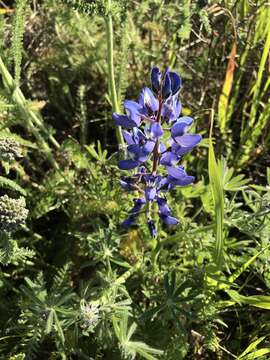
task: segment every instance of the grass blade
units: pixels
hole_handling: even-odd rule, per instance
[[[212,109],[211,116],[211,122],[209,138],[208,166],[209,177],[210,185],[214,202],[215,210],[215,219],[216,241],[214,255],[214,260],[217,266],[221,267],[223,256],[223,229],[224,207],[224,200],[223,185],[222,180],[219,173],[219,168],[216,159],[212,139],[212,135],[214,115],[214,111]]]
[[[227,119],[228,107],[228,100],[231,92],[234,76],[235,65],[236,49],[236,43],[234,42],[229,58],[229,60],[226,72],[224,83],[222,88],[222,92],[219,99],[218,109],[218,113],[219,125],[221,133],[224,133],[226,128]]]

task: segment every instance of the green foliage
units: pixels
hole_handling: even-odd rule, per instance
[[[14,16],[12,30],[12,49],[14,65],[14,71],[15,75],[14,79],[17,87],[19,84],[21,72],[21,67],[23,48],[23,40],[25,25],[25,21],[27,13],[27,9],[28,1],[26,0],[16,0],[16,10]]]
[[[96,13],[99,13],[104,14],[105,2],[104,0],[96,0],[89,4],[90,3],[84,0],[62,0],[63,3],[65,3],[70,6],[74,9],[80,12],[86,13],[88,15],[92,15]]]
[[[48,0],[31,4],[24,0],[17,0],[11,9],[0,9],[4,15],[0,19],[1,45],[0,72],[2,77],[0,92],[1,130],[0,197],[7,196],[12,205],[23,195],[29,214],[26,221],[12,231],[0,231],[0,296],[0,358],[11,360],[46,359],[162,359],[166,360],[221,359],[233,358],[244,360],[269,358],[270,220],[270,166],[268,152],[270,138],[268,129],[269,97],[268,61],[269,45],[269,7],[263,2],[252,3],[245,0],[237,2],[169,1],[116,1]],[[181,73],[183,80],[181,92],[182,115],[194,115],[197,132],[203,135],[202,145],[188,156],[189,172],[197,177],[194,185],[176,189],[168,197],[168,201],[175,209],[180,222],[176,228],[165,228],[160,223],[158,239],[150,239],[145,223],[140,223],[127,231],[119,227],[132,203],[133,194],[122,192],[118,183],[121,175],[117,167],[117,142],[111,121],[112,106],[116,109],[125,98],[137,99],[139,87],[149,86],[148,71],[153,65],[170,66]],[[230,91],[223,93],[231,50],[237,44]],[[227,94],[224,110],[225,120],[220,134],[218,112],[219,99]],[[6,211],[4,215],[12,225],[21,207],[16,207],[15,211]],[[210,135],[208,120],[209,108],[212,113]]]
[[[128,329],[128,314],[125,312],[120,320],[116,319],[113,320],[113,325],[115,333],[119,341],[119,345],[123,354],[124,358],[131,359],[135,359],[136,355],[140,355],[143,359],[152,360],[158,359],[153,355],[161,355],[162,351],[157,350],[150,347],[142,342],[136,341],[132,341],[131,338],[135,332],[137,327],[136,323],[132,323]]]
[[[224,211],[224,198],[222,182],[222,174],[216,160],[212,140],[213,118],[212,114],[211,121],[211,126],[209,138],[209,144],[208,165],[209,177],[215,208],[216,237],[216,241],[214,259],[214,260],[219,268],[222,262],[223,254],[223,241],[224,236],[223,233]]]

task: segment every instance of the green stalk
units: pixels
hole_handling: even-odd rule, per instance
[[[214,261],[220,270],[224,259],[224,237],[223,233],[224,219],[224,196],[223,185],[217,161],[215,155],[212,138],[213,126],[214,116],[214,112],[211,108],[211,118],[209,140],[208,165],[209,181],[209,185],[211,190],[214,203],[215,215],[215,230],[216,240],[214,252]]]
[[[115,80],[114,66],[113,51],[113,42],[114,44],[113,35],[113,24],[111,12],[111,0],[108,0],[108,12],[105,18],[106,31],[107,51],[108,73],[109,88],[113,112],[119,112],[119,106],[118,102],[117,95]],[[123,137],[121,130],[121,127],[117,126],[116,131],[117,140],[120,147],[124,146],[124,142]]]
[[[26,100],[21,90],[17,87],[13,78],[6,67],[1,57],[0,58],[0,72],[2,75],[5,87],[6,87],[13,99],[20,109],[23,114],[26,121],[29,127],[33,130],[34,128],[33,134],[35,131],[35,125],[39,127],[46,134],[53,145],[58,149],[60,146],[59,144],[51,134],[47,134],[49,133],[40,119],[34,111],[28,109],[26,105]]]
[[[27,126],[31,131],[39,144],[45,153],[48,159],[54,168],[58,170],[58,165],[53,156],[50,148],[37,129],[38,122],[41,123],[40,119],[37,116],[34,112],[27,109],[26,105],[26,101],[20,89],[15,87],[14,81],[11,75],[7,69],[0,56],[0,72],[2,75],[3,81],[5,86],[8,90],[14,101],[17,105],[22,115],[26,122]],[[54,138],[56,144],[57,144],[59,148],[59,145]]]

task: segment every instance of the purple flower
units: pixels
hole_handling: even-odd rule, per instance
[[[135,168],[139,166],[140,164],[140,162],[136,160],[132,159],[125,159],[127,160],[122,160],[118,162],[118,165],[119,169],[124,170],[130,170]]]
[[[149,111],[153,113],[153,112],[157,112],[159,107],[159,103],[158,101],[152,92],[148,87],[146,87],[142,89],[142,90],[139,97],[139,103],[145,111],[145,112],[147,115]]]
[[[181,112],[182,106],[180,100],[179,100],[177,95],[175,95],[171,97],[167,99],[167,100],[164,104],[162,110],[162,115],[166,121],[170,122],[173,121],[177,120]]]
[[[118,165],[120,169],[127,170],[136,169],[131,176],[123,177],[120,181],[122,188],[127,191],[137,191],[141,197],[134,199],[134,207],[129,211],[127,219],[122,223],[123,227],[127,228],[133,225],[140,213],[145,213],[147,226],[152,237],[157,236],[157,230],[151,212],[157,209],[160,220],[167,226],[178,225],[178,220],[173,216],[164,194],[177,186],[185,186],[194,182],[194,177],[187,174],[183,167],[179,165],[183,156],[194,148],[201,140],[201,136],[197,134],[191,134],[187,132],[194,120],[187,116],[180,117],[182,105],[178,97],[181,84],[181,79],[178,74],[167,68],[163,73],[155,66],[151,72],[152,92],[148,87],[144,87],[139,95],[138,102],[128,100],[124,101],[125,115],[113,113],[113,118],[116,124],[127,129],[122,131],[124,139],[127,145],[128,158],[119,161]],[[165,167],[168,172],[164,174],[164,170],[160,171],[161,166]]]
[[[122,222],[121,226],[125,228],[128,228],[134,224],[139,214],[139,213],[146,202],[144,198],[133,199],[134,203],[134,205],[132,209],[131,209],[129,213],[130,213],[129,217],[123,222]]]
[[[115,113],[114,112],[112,116],[115,123],[116,125],[124,127],[130,129],[130,128],[139,127],[141,123],[141,121],[144,115],[144,108],[138,103],[134,101],[128,100],[127,99],[124,103],[124,107],[127,115],[123,115]]]
[[[160,214],[159,216],[162,221],[168,226],[177,225],[179,223],[178,219],[177,219],[174,217],[173,216]]]
[[[168,151],[167,151],[163,153],[160,160],[160,164],[166,166],[170,166],[174,165],[179,161],[180,157],[176,152]]]
[[[133,169],[137,167],[141,164],[145,162],[149,157],[154,148],[155,144],[154,140],[146,138],[145,134],[138,128],[134,128],[131,133],[127,131],[123,130],[123,136],[125,140],[128,145],[127,150],[131,154],[132,158],[131,159],[123,160],[119,161],[118,165],[120,169],[127,170]]]
[[[174,95],[180,90],[181,84],[181,79],[177,73],[173,72],[168,69],[162,74],[159,69],[160,68],[154,67],[151,72],[151,77],[152,87],[155,92],[158,93],[160,92],[163,99],[165,100]]]
[[[155,198],[157,194],[157,189],[154,187],[146,187],[145,190],[145,197],[148,202],[151,201],[153,201]]]
[[[171,216],[171,210],[167,204],[167,200],[163,198],[158,198],[157,201],[159,209],[159,216],[162,221],[167,225],[169,226],[171,225],[175,225],[179,222],[175,217]]]
[[[163,131],[161,124],[160,126],[160,123],[154,122],[152,124],[151,122],[150,128],[150,132],[151,136],[153,139],[157,139],[161,137],[164,133],[164,129]]]
[[[159,214],[162,215],[167,216],[171,214],[171,210],[168,206],[167,204],[167,200],[163,198],[159,198],[161,197],[157,198],[157,201],[159,209]]]
[[[158,67],[154,67],[151,72],[151,81],[153,90],[157,93],[160,91],[161,84],[162,74],[159,69]]]
[[[178,185],[183,186],[188,185],[194,182],[194,177],[192,176],[187,175],[187,174],[182,166],[176,167],[172,167],[168,166],[167,168],[168,176],[167,180],[170,185],[170,188],[174,188],[173,187]]]
[[[157,230],[155,226],[155,222],[152,220],[147,220],[147,225],[149,229],[149,231],[152,237],[156,237],[157,235]]]

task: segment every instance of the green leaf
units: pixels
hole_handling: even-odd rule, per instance
[[[240,295],[237,291],[233,290],[227,290],[228,295],[236,302],[240,304],[244,304],[253,306],[259,308],[270,310],[270,296],[258,295],[257,297],[256,295],[252,296],[246,296]]]
[[[269,353],[270,353],[270,348],[263,348],[258,350],[257,350],[247,355],[243,358],[240,359],[243,360],[253,360],[259,358],[260,358],[265,355]]]
[[[232,283],[250,266],[262,253],[270,247],[270,244],[267,246],[259,252],[257,253],[247,261],[229,277],[229,282]]]
[[[65,343],[65,339],[63,331],[60,323],[56,313],[53,309],[52,311],[53,311],[55,325],[57,330],[57,332],[59,336],[62,343],[63,344]]]
[[[2,176],[0,176],[0,188],[3,188],[16,191],[23,195],[24,196],[28,195],[27,194],[25,190],[15,182],[14,181],[9,179]]]
[[[49,313],[46,323],[45,333],[48,334],[51,332],[53,323],[54,312],[52,309]]]
[[[264,337],[260,337],[260,338],[254,341],[246,348],[244,352],[240,354],[238,358],[239,358],[239,359],[243,357],[249,353],[253,350],[257,348],[257,346],[266,338]]]
[[[208,165],[210,185],[214,202],[215,210],[215,225],[216,241],[214,255],[214,261],[220,269],[222,263],[223,257],[223,232],[224,210],[224,202],[223,183],[218,166],[215,155],[212,139],[213,122],[214,114],[212,110],[211,121],[209,140]]]

